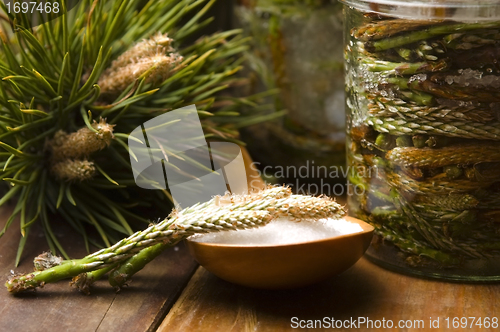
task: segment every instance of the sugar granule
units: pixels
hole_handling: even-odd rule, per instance
[[[363,231],[360,225],[341,219],[304,220],[299,222],[285,218],[281,218],[271,222],[264,226],[257,228],[243,230],[227,231],[192,236],[190,240],[203,243],[231,244],[246,245],[274,245],[291,244],[314,241],[347,234],[355,233]]]

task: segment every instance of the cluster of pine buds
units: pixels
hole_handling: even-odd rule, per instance
[[[170,76],[170,74],[176,70],[184,58],[171,47],[172,39],[168,38],[166,34],[158,33],[151,38],[141,41],[114,60],[110,68],[105,71],[98,82],[102,94],[106,96],[117,97],[128,87],[136,81],[143,74],[147,73],[146,83],[150,83],[161,82]]]
[[[104,118],[98,122],[94,121],[92,125],[94,131],[87,127],[82,128],[73,133],[69,134],[61,130],[56,133],[53,138],[48,144],[48,148],[51,153],[51,169],[53,174],[61,180],[72,182],[87,180],[93,177],[97,171],[93,161],[87,159],[92,153],[101,150],[109,145],[114,137],[113,134],[113,125],[108,124]]]
[[[123,91],[143,75],[147,75],[146,82],[151,83],[160,82],[166,79],[173,71],[177,70],[183,59],[171,46],[172,40],[165,34],[160,33],[138,43],[118,57],[104,73],[98,81],[101,90],[101,94],[110,98],[119,96]],[[93,161],[87,159],[91,154],[108,146],[113,138],[113,125],[107,124],[105,119],[101,119],[99,123],[95,122],[91,125],[95,130],[85,127],[73,133],[69,134],[61,130],[57,132],[47,146],[51,153],[51,169],[53,174],[61,180],[71,182],[91,179],[96,174],[96,167]]]

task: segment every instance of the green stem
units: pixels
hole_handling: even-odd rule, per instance
[[[130,280],[132,276],[144,268],[146,264],[150,262],[164,251],[168,246],[162,243],[158,243],[158,244],[144,249],[125,261],[116,269],[109,274],[108,280],[111,286],[118,290],[123,286]]]
[[[117,263],[104,268],[90,272],[80,274],[74,277],[70,283],[70,285],[76,288],[81,292],[89,296],[91,286],[95,281],[99,280],[109,272],[116,268],[119,264]]]
[[[500,22],[497,21],[493,22],[465,23],[460,23],[444,25],[436,25],[428,27],[428,28],[410,32],[405,34],[394,37],[366,43],[365,48],[370,51],[381,51],[410,44],[418,41],[427,39],[442,35],[454,34],[472,30],[492,28],[496,28],[500,27]]]

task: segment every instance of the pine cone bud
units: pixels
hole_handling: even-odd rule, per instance
[[[63,161],[56,163],[52,165],[52,170],[53,174],[61,180],[63,180],[71,182],[82,181],[90,179],[95,175],[96,169],[92,161],[84,160],[74,160],[68,159]]]
[[[171,46],[172,39],[165,34],[159,33],[150,38],[138,43],[118,57],[99,79],[98,84],[103,95],[118,95],[124,91],[127,87],[133,83],[143,74],[147,71],[153,68],[146,81],[148,83],[152,83],[164,80],[171,74],[182,61],[183,57],[174,50]]]
[[[178,53],[172,53],[168,55],[161,54],[140,58],[123,67],[114,69],[108,69],[101,78],[98,83],[101,89],[101,93],[105,95],[118,95],[125,90],[128,86],[132,84],[143,74],[147,71],[153,68],[153,69],[146,80],[147,83],[153,83],[162,81],[169,77],[169,76],[183,59]]]
[[[121,55],[115,60],[112,62],[111,71],[116,71],[121,69],[129,64],[136,62],[142,58],[147,58],[156,55],[169,53],[174,52],[173,48],[171,46],[172,39],[165,34],[158,33],[149,39],[146,39],[138,43]]]
[[[65,160],[67,159],[85,157],[108,146],[113,138],[113,129],[114,125],[107,124],[105,119],[101,119],[100,122],[93,121],[92,127],[98,131],[97,133],[86,127],[80,129],[76,132],[68,134],[63,131],[58,131],[52,140],[49,144],[49,149],[51,149],[53,161]]]

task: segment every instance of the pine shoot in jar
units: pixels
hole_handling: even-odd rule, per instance
[[[350,184],[359,188],[349,199],[350,214],[369,222],[376,227],[376,240],[367,253],[373,260],[389,268],[423,276],[466,281],[500,281],[500,5],[497,1],[367,1],[345,0],[345,46],[347,122],[347,154]]]

